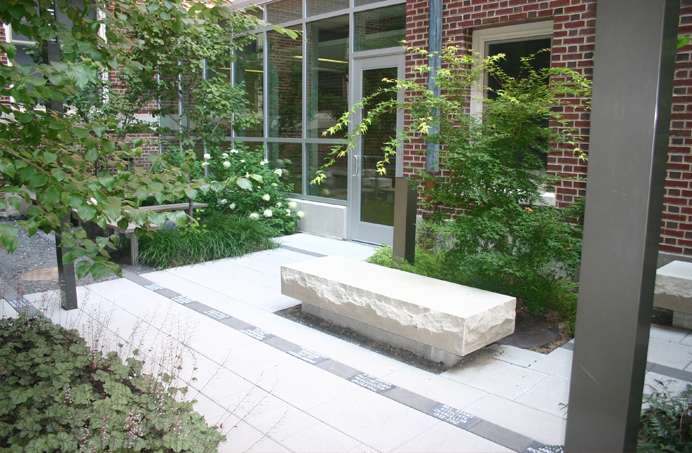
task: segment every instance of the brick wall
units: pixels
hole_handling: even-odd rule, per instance
[[[597,0],[443,0],[443,43],[451,42],[470,51],[473,31],[478,29],[546,20],[553,20],[552,66],[570,68],[587,77],[592,77]],[[660,246],[660,251],[692,256],[692,44],[678,51],[676,69],[665,198]],[[586,177],[587,164],[579,160],[573,151],[565,146],[548,155],[548,171],[573,179],[561,182],[556,188],[556,205],[563,207],[586,194],[586,182],[578,179]],[[408,0],[407,5],[407,42],[409,46],[428,48],[428,0]],[[562,108],[562,113],[577,130],[582,141],[581,148],[588,152],[590,115],[576,99],[573,104]],[[403,155],[407,176],[414,176],[413,168],[425,168],[424,145],[418,142],[407,146]],[[692,36],[692,0],[682,0],[679,34]],[[410,76],[412,68],[427,62],[407,54],[407,72]]]

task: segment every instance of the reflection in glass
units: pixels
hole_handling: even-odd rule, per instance
[[[264,75],[262,42],[258,40],[237,51],[237,58],[235,64],[235,83],[239,85],[243,83],[245,92],[245,98],[247,102],[247,108],[244,114],[255,118],[257,122],[246,125],[239,121],[236,121],[236,133],[238,136],[255,137],[262,137],[264,125],[263,100],[263,83]]]
[[[354,51],[362,51],[392,47],[403,46],[405,42],[406,4],[402,4],[376,9],[363,11],[355,14],[355,40]]]
[[[270,137],[295,138],[302,138],[302,39],[293,39],[287,35],[270,30],[267,34],[269,46],[268,99],[268,124]],[[300,31],[302,27],[296,26],[289,29]]]
[[[382,161],[384,154],[382,150],[384,144],[396,136],[397,111],[392,111],[382,115],[369,127],[368,131],[362,138],[361,144],[362,154],[360,165],[361,203],[361,221],[385,225],[393,226],[394,206],[395,165],[393,157],[391,164],[385,165],[386,175],[380,175],[377,171],[377,163]],[[363,97],[370,96],[384,85],[383,78],[393,79],[397,78],[397,67],[363,70]],[[373,106],[396,97],[396,93],[389,92],[380,94],[371,101]],[[363,110],[363,118],[367,116],[368,108]]]
[[[278,24],[302,18],[302,0],[283,0],[267,5],[267,21],[274,24]]]
[[[330,12],[348,8],[349,6],[349,0],[307,0],[307,17],[312,16]]]
[[[348,164],[348,156],[343,157],[336,159],[335,163],[325,170],[326,179],[319,184],[309,184],[307,188],[309,195],[313,195],[336,199],[347,200]],[[308,174],[308,180],[312,180],[315,176],[317,171],[326,161],[334,145],[328,144],[307,144]]]
[[[298,143],[267,143],[270,166],[275,169],[278,168],[282,169],[282,174],[281,178],[283,182],[292,187],[289,192],[299,194],[303,194],[303,176],[302,171],[303,165],[302,144]]]
[[[358,6],[366,5],[383,1],[385,0],[355,0],[355,4],[356,8]]]
[[[311,138],[320,138],[326,129],[335,125],[337,121],[347,109],[348,83],[348,45],[349,27],[348,16],[342,16],[309,23],[307,28],[308,40],[308,115],[307,136]],[[343,132],[338,135],[325,138],[343,137]]]

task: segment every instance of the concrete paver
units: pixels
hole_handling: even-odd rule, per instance
[[[88,340],[127,351],[138,348],[152,370],[169,370],[177,359],[180,379],[191,387],[188,396],[197,400],[195,407],[212,423],[219,423],[228,438],[219,451],[379,451],[510,451],[505,444],[519,451],[528,440],[552,445],[563,443],[566,412],[560,404],[567,401],[572,353],[568,348],[560,348],[547,355],[503,345],[491,345],[479,353],[476,359],[437,376],[278,316],[274,312],[300,302],[280,294],[280,265],[334,254],[362,260],[374,252],[373,246],[298,233],[281,239],[282,248],[254,253],[243,257],[175,268],[78,288],[80,310],[66,312],[60,309],[57,292],[29,295],[25,298],[56,322],[79,329]],[[648,358],[657,371],[647,373],[647,385],[667,380],[674,391],[682,390],[692,379],[692,337],[688,331],[653,326]],[[0,313],[10,317],[16,313],[9,303],[2,301]],[[359,385],[348,380],[360,372],[372,376]],[[384,387],[376,391],[367,390],[368,379],[374,379]],[[424,408],[430,403],[446,406],[440,413]]]

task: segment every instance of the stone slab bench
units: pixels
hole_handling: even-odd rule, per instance
[[[282,294],[301,300],[304,311],[357,331],[368,336],[409,350],[423,357],[452,366],[462,357],[514,332],[516,298],[455,284],[394,269],[336,256],[330,256],[282,266],[281,277]]]
[[[671,310],[673,311],[673,326],[692,330],[692,263],[678,261],[674,261],[657,269],[654,300],[654,306]]]

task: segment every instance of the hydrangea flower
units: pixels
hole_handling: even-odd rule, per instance
[[[260,165],[265,165],[269,162],[265,160],[261,160],[260,163]]]
[[[234,149],[232,149],[231,148],[230,153],[238,153],[238,150]]]
[[[282,207],[282,203],[280,202],[279,201],[276,205],[277,208],[281,208]]]
[[[276,187],[279,185],[276,183],[272,183],[271,185],[272,187]]]
[[[233,210],[236,208],[236,204],[235,203],[231,203],[229,206],[230,209]]]
[[[245,160],[243,159],[240,160],[241,163],[245,163]]]
[[[305,215],[303,211],[298,211],[296,214],[299,219],[302,219],[304,216]]]
[[[224,205],[228,202],[227,199],[223,199],[219,201],[219,204]]]
[[[210,159],[211,157],[211,155],[207,153],[206,153],[203,155],[204,159]]]
[[[257,220],[259,217],[259,215],[258,214],[253,212],[249,216],[249,218],[253,220]]]
[[[223,154],[222,152],[222,156],[223,158],[227,158],[229,157],[228,153],[224,152]]]
[[[291,200],[288,204],[288,206],[291,210],[295,210],[297,207],[297,203],[296,203],[292,201]]]
[[[224,168],[229,168],[231,165],[229,161],[224,161],[223,164]]]
[[[271,197],[269,194],[266,194],[262,196],[262,199],[265,201],[269,201]]]
[[[272,217],[273,213],[270,209],[268,209],[263,212],[263,215],[268,218],[271,217]]]
[[[292,210],[290,209],[286,209],[287,216],[288,214],[289,216],[292,212]]]
[[[280,178],[282,175],[282,169],[280,168],[278,168],[274,170],[274,173],[278,175]]]
[[[206,167],[210,165],[209,164],[208,162],[202,162],[201,165],[202,167]]]

